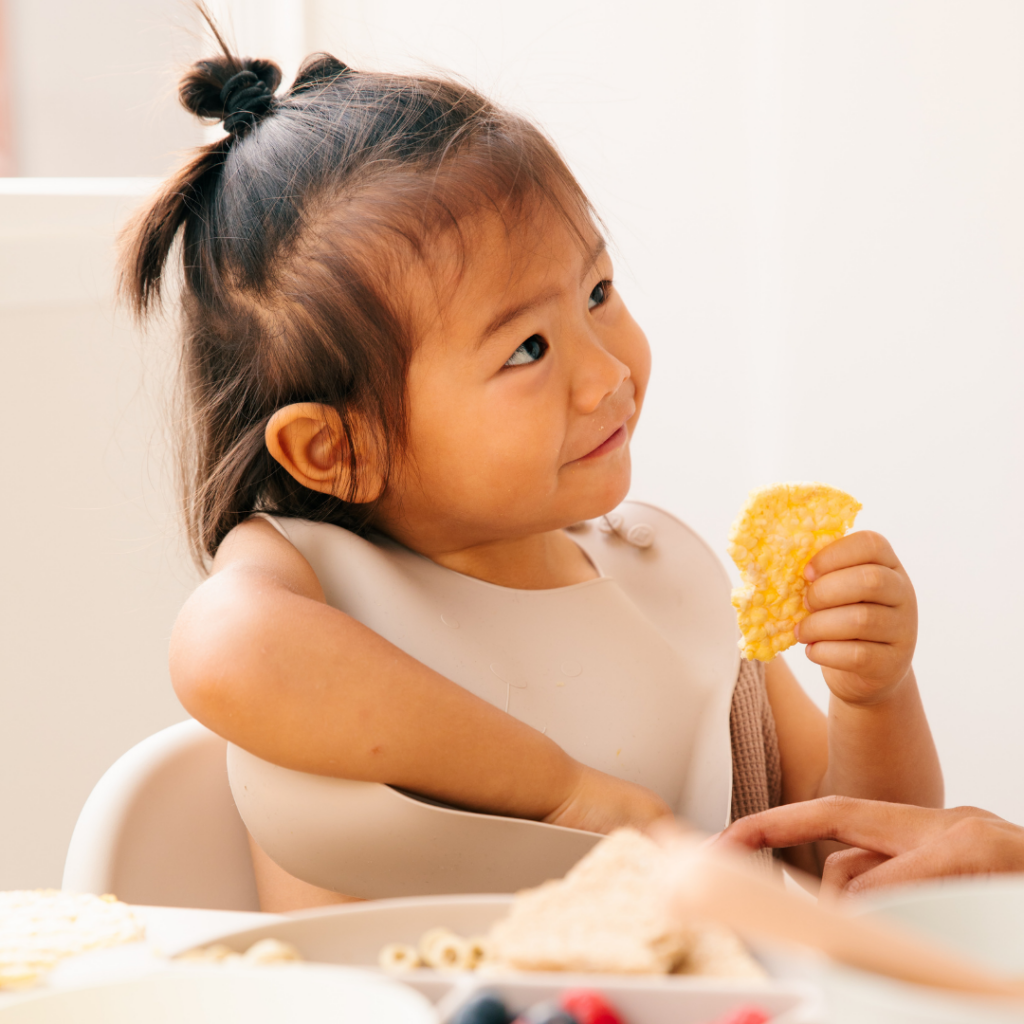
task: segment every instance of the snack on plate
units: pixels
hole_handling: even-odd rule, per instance
[[[517,1016],[497,992],[485,991],[472,996],[458,1008],[451,1018],[451,1024],[541,1024],[628,1024],[603,995],[595,991],[578,989],[563,991],[556,999],[534,1004]]]
[[[209,963],[216,963],[238,961],[242,959],[242,954],[221,943],[214,943],[208,946],[191,949],[175,957],[176,961]]]
[[[175,957],[178,961],[251,965],[261,965],[294,962],[301,962],[304,958],[293,945],[278,939],[270,937],[257,941],[244,952],[240,953],[221,943],[215,943],[205,947],[198,947]]]
[[[141,940],[145,930],[128,907],[113,896],[69,893],[53,890],[0,891],[0,988],[30,985],[64,958],[84,952]]]
[[[765,973],[736,936],[725,928],[695,923],[685,926],[668,912],[662,878],[666,871],[666,852],[657,844],[633,828],[621,828],[603,839],[560,880],[549,881],[536,888],[518,893],[508,915],[495,923],[486,939],[464,939],[443,926],[424,933],[416,947],[398,942],[382,948],[377,963],[386,970],[400,972],[423,966],[443,970],[478,970],[500,974],[510,970],[603,972],[621,974],[684,974],[740,978],[763,978]]]
[[[655,843],[634,829],[619,829],[598,844],[560,880],[549,881],[534,889],[519,892],[508,917],[496,923],[490,932],[494,959],[500,964],[524,970],[573,970],[624,973],[669,973],[681,963],[692,948],[695,936],[691,930],[679,927],[666,915],[664,895],[650,884],[661,868],[663,853]]]
[[[766,662],[796,643],[794,628],[808,613],[802,604],[806,583],[802,571],[813,556],[831,542],[843,536],[852,525],[861,504],[843,491],[817,483],[779,484],[751,491],[747,503],[730,530],[729,552],[745,583],[731,594],[742,636],[740,647],[746,659]]]
[[[474,970],[487,958],[488,950],[487,940],[481,937],[465,938],[444,927],[437,927],[425,932],[415,947],[405,943],[391,943],[382,948],[378,956],[378,965],[383,969],[394,972],[402,972],[422,967],[444,970]]]
[[[470,968],[470,956],[469,943],[465,939],[446,928],[441,927],[430,930],[422,936],[418,945],[419,958],[423,965],[443,970],[464,970]]]
[[[533,1005],[513,1019],[514,1013],[497,992],[484,991],[473,995],[457,1009],[451,1019],[451,1024],[546,1024],[630,1024],[600,992],[584,989],[564,990],[557,999]],[[758,1006],[748,1004],[737,1007],[712,1021],[703,1020],[701,1024],[767,1024],[771,1019],[770,1015]]]
[[[381,949],[378,958],[378,965],[385,970],[393,972],[402,972],[414,969],[422,965],[416,947],[405,943],[390,943]]]
[[[677,972],[685,975],[758,979],[765,977],[765,971],[758,962],[754,960],[739,937],[727,928],[715,925],[706,924],[698,927],[694,945],[686,959]]]
[[[270,964],[294,962],[300,962],[304,959],[296,947],[291,944],[279,939],[269,937],[258,941],[249,947],[243,955],[243,960],[249,963],[260,964]]]
[[[636,974],[697,973],[733,977],[764,977],[764,972],[735,937],[718,927],[708,928],[695,922],[686,927],[668,913],[661,879],[665,871],[666,853],[660,846],[634,829],[626,828],[614,831],[590,851],[562,880],[550,881],[537,888],[519,893],[509,915],[494,925],[490,933],[491,951],[489,962],[495,966],[525,970],[570,970]]]

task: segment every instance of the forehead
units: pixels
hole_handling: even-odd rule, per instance
[[[603,238],[590,218],[571,220],[549,204],[538,204],[513,217],[488,210],[462,219],[457,226],[438,236],[410,282],[418,294],[416,303],[429,320],[446,330],[489,323],[495,311],[515,302],[528,302],[540,292],[552,292],[578,286],[580,276],[603,247]]]

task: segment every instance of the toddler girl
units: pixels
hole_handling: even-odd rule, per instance
[[[874,533],[856,533],[822,551],[808,567],[810,610],[799,634],[834,694],[826,721],[783,663],[739,665],[724,575],[681,523],[654,509],[627,504],[631,447],[650,372],[649,345],[613,283],[612,263],[589,202],[553,146],[536,127],[459,84],[431,78],[359,72],[324,54],[309,59],[283,95],[275,64],[231,56],[197,63],[181,84],[182,101],[198,116],[223,120],[226,136],[202,149],[164,188],[131,229],[124,262],[127,291],[140,314],[155,306],[171,251],[180,252],[184,399],[182,461],[189,538],[208,575],[179,616],[170,647],[176,693],[193,717],[264,761],[314,775],[387,783],[459,807],[604,832],[623,824],[640,826],[713,795],[715,750],[733,753],[732,816],[832,793],[925,804],[942,803],[940,771],[910,665],[917,632],[914,590],[888,543]],[[275,911],[345,898],[289,875],[252,844],[262,905]],[[727,777],[724,806],[699,823],[723,828],[730,812]]]

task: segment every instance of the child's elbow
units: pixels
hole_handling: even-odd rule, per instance
[[[233,650],[236,646],[229,610],[223,607],[213,579],[200,586],[185,604],[174,625],[169,645],[169,668],[172,685],[177,698],[189,715],[218,734],[227,736],[239,697],[238,671],[240,660]]]
[[[201,654],[182,641],[175,631],[171,639],[169,663],[171,682],[177,699],[190,716],[220,734],[220,721],[224,714],[224,686],[218,686],[215,674],[209,671]]]

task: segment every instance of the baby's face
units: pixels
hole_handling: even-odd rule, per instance
[[[482,216],[465,228],[465,265],[458,276],[450,253],[431,268],[414,269],[409,279],[417,337],[407,383],[409,423],[408,446],[383,506],[379,525],[404,543],[429,554],[544,532],[608,512],[626,496],[630,481],[630,440],[640,412],[650,370],[648,342],[612,283],[612,264],[599,235],[588,226],[585,250],[559,218],[544,210],[509,231],[496,217]]]

